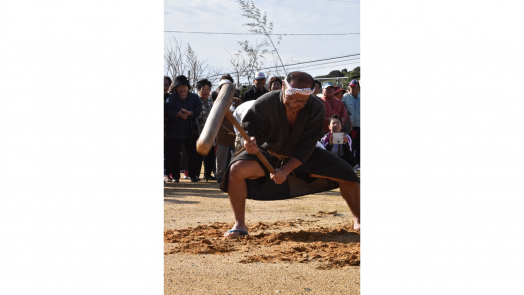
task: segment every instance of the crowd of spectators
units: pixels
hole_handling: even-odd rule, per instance
[[[239,145],[240,137],[238,130],[225,117],[221,123],[215,142],[206,156],[202,156],[196,152],[196,141],[202,129],[205,125],[211,109],[220,92],[222,85],[227,81],[234,83],[233,78],[229,75],[222,76],[216,91],[211,92],[212,84],[207,78],[196,82],[196,93],[190,92],[190,83],[185,76],[181,75],[172,80],[164,75],[164,182],[178,182],[182,173],[193,182],[199,182],[202,166],[204,167],[204,180],[209,181],[216,181],[220,183],[233,155],[241,149]],[[360,80],[352,80],[349,84],[346,92],[332,83],[315,80],[315,97],[322,90],[322,97],[319,97],[325,108],[324,137],[318,140],[317,147],[324,148],[342,159],[354,167],[356,171],[360,170]],[[241,96],[237,88],[234,95],[231,107],[234,116],[240,123],[245,114],[259,97],[270,91],[278,91],[283,89],[283,80],[278,77],[271,77],[266,85],[266,75],[262,72],[257,72],[253,81],[254,87],[248,90]]]

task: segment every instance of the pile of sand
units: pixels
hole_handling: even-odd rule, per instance
[[[210,225],[201,225],[191,228],[164,231],[164,242],[174,244],[165,254],[179,253],[200,254],[222,254],[230,252],[246,252],[246,257],[238,262],[245,263],[273,263],[281,261],[292,263],[305,263],[316,262],[317,268],[324,269],[341,268],[347,266],[355,266],[360,264],[360,234],[352,230],[352,224],[345,225],[337,228],[327,228],[321,227],[304,229],[297,229],[296,226],[302,228],[302,225],[314,223],[316,221],[306,221],[299,219],[295,221],[279,221],[271,223],[265,223],[259,222],[249,226],[251,235],[234,238],[225,238],[222,234],[232,227],[233,223],[222,223],[216,222]],[[281,230],[292,226],[294,230]],[[327,214],[336,214],[336,212],[328,212]]]

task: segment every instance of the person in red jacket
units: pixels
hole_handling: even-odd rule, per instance
[[[324,129],[324,133],[329,133],[329,126],[330,118],[334,115],[340,116],[343,126],[348,120],[348,115],[344,103],[334,97],[334,87],[333,83],[329,82],[325,82],[322,86],[323,95],[321,99],[324,105],[325,109]]]

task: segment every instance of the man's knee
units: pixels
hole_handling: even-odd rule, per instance
[[[239,162],[236,162],[232,164],[229,170],[229,176],[230,180],[234,180],[241,177],[242,173],[242,167]]]
[[[229,178],[234,181],[235,180],[242,180],[249,179],[255,177],[261,177],[265,175],[262,169],[255,165],[259,164],[255,161],[244,161],[240,160],[232,164],[230,168],[229,174]],[[261,176],[257,174],[262,174]]]
[[[250,163],[245,161],[240,160],[232,164],[230,168],[229,175],[230,179],[233,180],[243,180],[249,177],[250,175]]]

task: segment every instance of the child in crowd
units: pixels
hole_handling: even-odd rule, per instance
[[[340,133],[342,128],[341,119],[338,115],[334,115],[328,119],[330,119],[328,127],[329,127],[330,132],[326,134],[320,141],[327,151],[329,151],[344,160],[349,164],[354,167],[357,165],[353,153],[351,146],[352,145],[351,138],[347,134],[343,133],[343,144],[333,144],[333,133]]]

